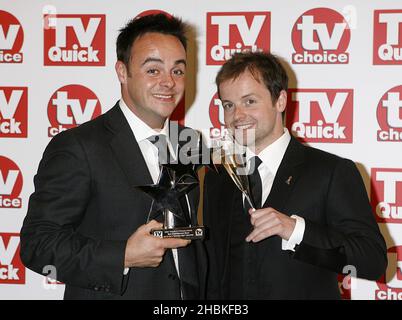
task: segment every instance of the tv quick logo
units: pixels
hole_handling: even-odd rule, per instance
[[[375,10],[374,13],[373,47],[373,65],[398,65],[402,64],[402,10]]]
[[[72,128],[97,117],[102,113],[100,102],[96,95],[89,89],[80,85],[67,85],[55,91],[55,92],[51,97],[48,104],[48,117],[51,125],[48,129],[48,136],[52,137],[65,130]]]
[[[20,23],[16,17],[9,13],[5,11],[0,10],[0,63],[23,63],[23,54],[21,51],[23,43],[24,38],[24,34],[23,29]]]
[[[303,142],[349,143],[353,142],[353,89],[289,89],[288,104],[286,115],[286,124],[289,130]]]
[[[207,40],[206,65],[222,65],[226,60],[230,59],[233,53],[237,52],[250,51],[254,52],[259,51],[270,51],[270,12],[209,12],[207,15]]]
[[[25,284],[25,268],[20,258],[20,239],[19,234],[15,233],[0,233],[0,284]]]
[[[386,272],[385,277],[379,281],[377,281],[377,285],[379,289],[375,291],[375,300],[402,300],[402,246],[395,246],[387,249],[388,255],[388,266]]]
[[[315,8],[304,13],[298,18],[292,29],[292,43],[295,51],[292,55],[292,64],[347,64],[349,61],[349,54],[347,51],[350,40],[350,29],[348,24],[342,14],[334,10],[326,8]]]
[[[377,141],[381,141],[400,142],[402,141],[402,85],[391,88],[381,98],[377,106],[377,120],[380,127],[380,130],[377,131]]]
[[[28,99],[28,87],[0,87],[0,138],[5,137],[27,138],[28,129],[28,105],[27,107]]]
[[[43,16],[45,20],[44,27],[44,66],[105,66],[105,15],[88,15],[66,14],[52,14]]]
[[[22,173],[18,166],[10,159],[4,156],[0,156],[0,209],[5,208],[9,209],[14,208],[21,208],[22,202],[20,195],[22,189],[23,183],[23,178]]]
[[[402,223],[402,169],[391,169],[373,168],[371,171],[371,202],[373,210],[376,214],[376,218],[378,222],[397,223]]]

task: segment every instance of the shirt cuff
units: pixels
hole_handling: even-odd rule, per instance
[[[129,270],[128,266],[127,268],[124,268],[124,270],[123,275],[127,275],[129,271]]]
[[[303,218],[296,215],[293,215],[290,217],[296,219],[296,224],[292,234],[291,235],[289,239],[289,240],[282,239],[282,250],[288,250],[295,251],[295,246],[299,244],[303,239],[305,228],[305,221]]]

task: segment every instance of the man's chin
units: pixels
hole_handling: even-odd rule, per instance
[[[239,145],[250,147],[254,146],[255,144],[255,129],[250,129],[246,130],[235,130],[234,133],[234,137],[236,141]]]

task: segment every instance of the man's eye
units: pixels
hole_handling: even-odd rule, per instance
[[[154,75],[159,73],[160,72],[156,69],[148,69],[147,72],[149,74]]]
[[[179,76],[184,75],[184,71],[180,69],[176,69],[178,70],[174,70],[173,73],[175,75]]]
[[[252,99],[248,99],[246,102],[247,105],[250,105],[256,103],[256,100]]]
[[[231,109],[233,106],[233,104],[231,103],[224,103],[223,106],[224,109],[227,110]]]

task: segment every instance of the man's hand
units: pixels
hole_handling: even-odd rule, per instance
[[[125,267],[156,267],[160,264],[167,249],[183,247],[188,245],[191,241],[177,238],[159,238],[150,234],[151,229],[161,229],[164,225],[154,220],[153,220],[148,223],[139,227],[130,237],[127,242],[125,253]]]
[[[247,236],[246,241],[258,242],[274,235],[278,235],[283,239],[288,240],[292,234],[296,224],[296,219],[290,217],[286,215],[279,212],[272,208],[264,208],[256,210],[250,209],[249,213],[251,217],[251,223],[254,227],[254,230]]]

